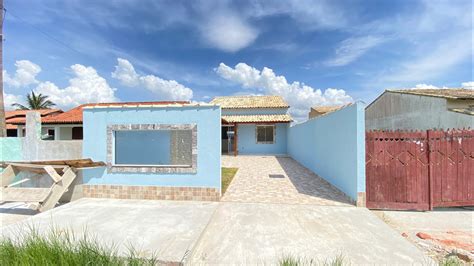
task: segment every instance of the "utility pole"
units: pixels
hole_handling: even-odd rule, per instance
[[[5,110],[4,104],[3,83],[3,32],[4,10],[4,1],[0,0],[0,137],[5,137],[7,136],[6,131]]]

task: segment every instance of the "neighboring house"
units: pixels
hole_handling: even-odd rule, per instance
[[[367,130],[416,130],[466,128],[474,128],[474,90],[464,89],[408,89],[404,90],[387,90],[369,105],[366,108],[366,112],[365,117]]]
[[[82,135],[83,128],[82,123],[82,108],[88,104],[84,104],[86,105],[81,105],[70,110],[53,116],[42,117],[41,120],[42,127],[41,128],[41,138],[45,140],[80,140],[83,138]],[[21,121],[16,123],[18,127],[18,137],[24,137],[26,133],[25,130],[25,121]]]
[[[344,105],[335,105],[333,106],[317,106],[311,107],[309,114],[308,112],[308,117],[309,119],[330,113],[338,110],[344,107]]]
[[[222,153],[227,154],[287,154],[287,129],[292,119],[288,112],[289,106],[283,98],[279,96],[228,96],[224,97],[216,97],[209,103],[218,105],[222,108],[221,112],[222,124],[221,138],[222,144]]]
[[[85,106],[83,111],[84,127],[83,157],[106,162],[106,169],[96,169],[84,172],[83,182],[84,197],[101,197],[143,199],[202,200],[219,200],[221,191],[220,131],[221,127],[220,106],[205,104],[195,104],[184,102],[155,102],[153,103],[130,103],[94,104]]]
[[[26,113],[31,110],[17,110],[13,111],[7,111],[5,112],[5,116],[7,131],[7,137],[17,137],[24,134],[23,130],[18,131],[18,124],[23,124],[24,126],[26,119]],[[45,117],[57,115],[63,112],[62,110],[58,109],[43,109],[39,110],[33,110],[39,112],[41,117]]]

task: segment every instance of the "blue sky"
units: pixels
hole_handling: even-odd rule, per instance
[[[386,88],[428,87],[458,87],[473,80],[473,63],[472,0],[428,1],[401,0],[397,1],[338,1],[265,1],[117,1],[54,1],[5,0],[4,42],[5,92],[6,103],[21,101],[28,91],[35,90],[46,94],[62,108],[67,109],[81,103],[103,101],[187,100],[207,101],[214,96],[240,94],[279,94],[286,98],[295,117],[303,118],[311,105],[340,104],[356,100],[371,101]]]

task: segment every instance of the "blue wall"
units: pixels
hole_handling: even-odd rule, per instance
[[[23,159],[22,152],[22,138],[16,137],[3,137],[5,138],[0,138],[0,161],[20,161]]]
[[[365,129],[364,104],[357,101],[356,103],[333,113],[309,120],[307,122],[290,127],[288,131],[288,154],[303,165],[331,183],[352,198],[353,200],[357,200],[357,192],[365,192]]]
[[[120,124],[197,124],[197,174],[156,174],[134,173],[107,173],[105,168],[101,168],[84,171],[84,184],[110,184],[119,185],[162,186],[207,187],[220,188],[221,184],[220,156],[221,152],[221,115],[219,106],[194,106],[190,107],[168,107],[146,108],[108,108],[84,109],[83,114],[84,131],[83,152],[84,158],[91,158],[96,161],[106,161],[107,143],[106,129],[107,125]]]
[[[260,144],[256,143],[256,124],[238,124],[238,151],[240,155],[265,154],[287,154],[287,133],[288,123],[281,123],[275,124],[276,132],[275,139],[273,144]]]

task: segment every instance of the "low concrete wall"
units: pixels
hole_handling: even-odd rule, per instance
[[[26,114],[26,137],[18,137],[0,138],[1,152],[0,157],[0,161],[32,161],[55,160],[82,159],[82,140],[60,141],[53,141],[41,140],[41,118],[39,113],[33,111]],[[64,196],[60,201],[68,201],[82,197],[82,187],[77,185],[82,184],[82,174],[79,170],[78,176],[72,185],[70,190]],[[48,187],[52,185],[52,181],[49,176],[45,175],[35,178],[30,182],[22,183],[21,186],[28,187]],[[26,177],[27,173],[21,173],[21,177]],[[0,167],[0,172],[4,171]]]
[[[82,158],[82,140],[60,141],[55,141],[41,140],[41,118],[39,113],[33,111],[27,113],[26,137],[18,137],[0,138],[1,152],[0,157],[0,161],[30,161],[53,160],[80,159]]]
[[[360,206],[365,205],[365,133],[364,104],[359,101],[354,104],[332,113],[309,120],[304,123],[293,126],[288,129],[287,139],[288,145],[288,154],[303,165],[331,183],[350,197]]]

